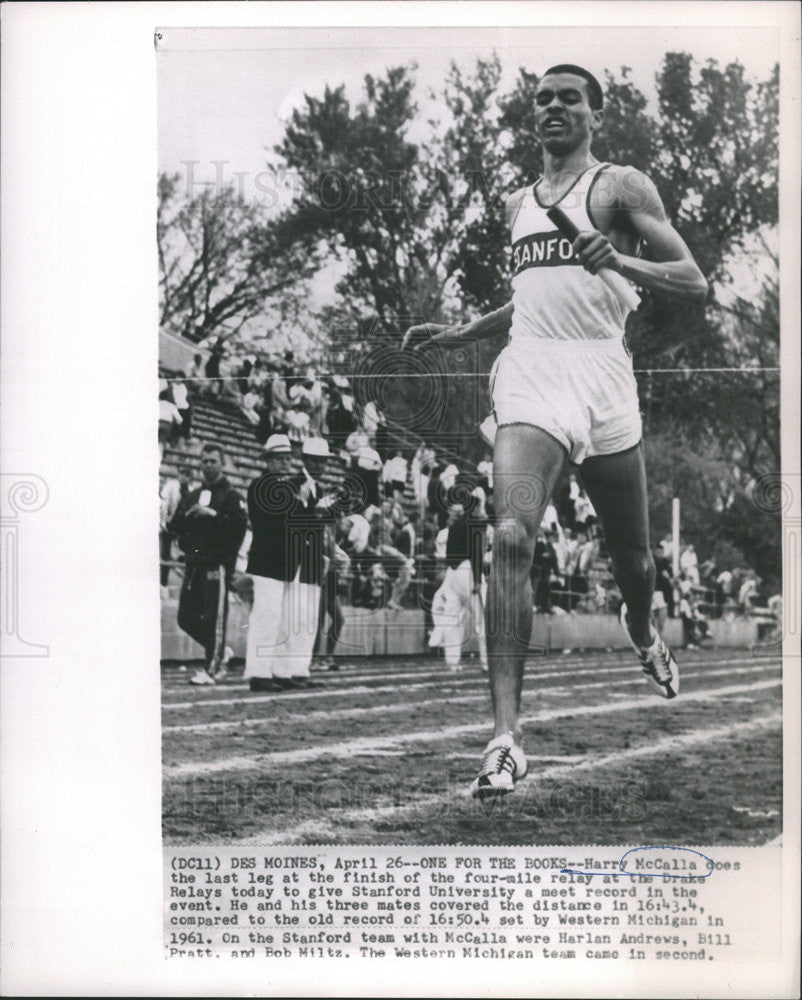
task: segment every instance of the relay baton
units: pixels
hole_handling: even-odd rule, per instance
[[[602,267],[596,273],[622,302],[629,309],[635,311],[638,307],[640,300],[636,292],[623,276],[610,268]],[[573,243],[579,233],[579,229],[557,205],[547,209],[547,216],[554,224],[562,235]]]

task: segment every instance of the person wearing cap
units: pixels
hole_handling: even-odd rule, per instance
[[[352,466],[353,474],[363,485],[366,507],[379,507],[381,502],[380,487],[380,480],[382,468],[382,462],[379,453],[369,445],[364,445],[360,447]]]
[[[247,640],[245,676],[252,691],[275,690],[308,686],[309,667],[317,628],[320,583],[323,570],[322,522],[315,516],[314,507],[317,500],[317,484],[308,469],[319,456],[305,454],[302,475],[293,474],[291,443],[285,434],[273,434],[265,443],[266,471],[249,485],[248,507],[253,535],[247,570],[253,581],[253,600]],[[312,443],[312,451],[321,447]]]

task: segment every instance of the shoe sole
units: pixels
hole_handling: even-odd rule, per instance
[[[678,696],[679,690],[679,673],[678,666],[672,652],[652,626],[653,633],[660,638],[668,651],[670,661],[673,666],[673,676],[671,680],[663,682],[659,680],[646,668],[641,664],[642,673],[647,684],[651,691],[660,697],[670,700]],[[619,613],[619,621],[627,637],[631,647],[639,658],[640,651],[631,638],[626,621],[627,608],[625,603],[622,603]],[[676,690],[671,690],[667,685],[674,685]]]
[[[471,789],[471,797],[480,801],[486,801],[505,797],[515,791],[515,784],[509,787],[482,785]]]
[[[470,788],[470,794],[473,799],[483,800],[501,798],[513,793],[516,789],[517,784],[525,777],[528,772],[528,766],[522,773],[514,777],[512,785],[508,786],[478,785],[474,782]]]

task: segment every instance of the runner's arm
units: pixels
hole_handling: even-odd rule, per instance
[[[480,340],[508,331],[512,321],[513,306],[511,302],[501,308],[467,323],[450,325],[427,323],[411,327],[406,331],[402,343],[402,349],[413,344],[416,350],[434,343],[445,343]],[[421,343],[414,344],[415,340]]]
[[[579,234],[574,243],[574,248],[586,269],[594,273],[603,266],[616,271],[641,286],[667,297],[702,304],[706,299],[708,288],[707,282],[694,260],[686,244],[668,219],[662,201],[654,184],[638,170],[630,170],[618,175],[619,203],[637,234],[646,242],[655,260],[649,261],[618,252],[606,236],[595,230]]]

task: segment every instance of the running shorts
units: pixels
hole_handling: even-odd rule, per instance
[[[564,446],[572,463],[579,465],[588,457],[618,453],[636,445],[641,440],[642,430],[636,384],[630,357],[621,339],[567,341],[532,338],[521,344],[509,344],[497,358],[490,375],[490,392],[497,425],[528,424],[546,431]]]

